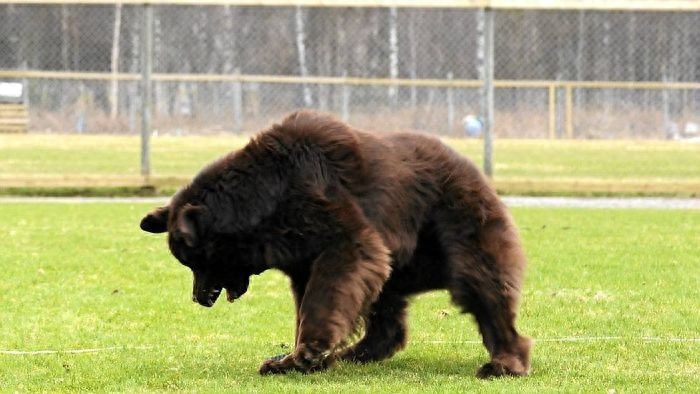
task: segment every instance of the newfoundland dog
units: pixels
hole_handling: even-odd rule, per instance
[[[289,354],[268,359],[259,370],[264,375],[291,371],[312,372],[330,367],[337,359],[364,362],[387,359],[407,345],[407,309],[409,296],[434,289],[447,289],[453,302],[464,312],[473,314],[491,360],[479,369],[476,376],[528,375],[530,340],[518,334],[515,323],[526,261],[514,223],[489,183],[469,161],[433,137],[404,133],[377,136],[357,130],[328,115],[300,110],[256,136],[246,146],[211,163],[171,199],[170,203],[147,214],[140,223],[141,229],[153,233],[168,233],[169,248],[174,256],[194,273],[193,301],[210,308],[225,288],[228,301],[233,301],[247,292],[250,276],[274,268],[289,276],[296,307],[295,349]],[[353,344],[350,340],[360,327],[364,335]]]

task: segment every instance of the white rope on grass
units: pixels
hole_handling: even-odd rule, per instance
[[[110,347],[96,348],[76,349],[54,350],[36,350],[32,351],[14,350],[0,350],[0,354],[5,355],[15,355],[24,356],[41,355],[64,354],[79,354],[96,353],[112,351],[133,350],[151,350],[155,348],[152,346],[122,346],[118,347]]]
[[[675,342],[690,343],[700,343],[700,338],[665,337],[654,337],[646,336],[640,337],[618,336],[584,336],[582,337],[537,338],[530,338],[535,343],[569,343],[581,342],[585,343],[611,341],[630,341],[653,342],[662,342],[671,343]],[[413,341],[410,343],[425,344],[481,344],[482,342],[478,340],[455,341],[441,340],[429,341]]]
[[[700,343],[700,338],[666,337],[652,337],[648,336],[638,337],[616,336],[585,336],[581,337],[533,338],[533,343],[586,343],[612,341],[638,341],[650,343]],[[32,356],[37,355],[72,354],[87,354],[114,351],[151,350],[158,348],[154,346],[120,346],[118,347],[88,348],[82,349],[46,350],[22,351],[24,350],[4,350],[0,349],[0,355]],[[414,344],[428,344],[432,345],[449,344],[472,344],[479,345],[483,342],[476,340],[455,341],[441,340],[432,341],[428,340],[426,341],[410,341]]]

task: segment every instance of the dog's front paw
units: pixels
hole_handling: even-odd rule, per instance
[[[485,364],[478,370],[476,375],[478,378],[485,379],[502,376],[506,375],[506,371],[504,367],[497,363],[490,362],[490,363]]]
[[[298,371],[304,373],[311,373],[323,370],[331,367],[334,363],[335,357],[331,355],[326,355],[311,357],[305,352],[296,352],[291,354],[275,356],[265,361],[261,366],[259,370],[260,374],[264,375],[271,374],[284,374],[293,371]]]
[[[522,367],[521,363],[512,363],[510,365],[497,361],[492,361],[483,365],[478,371],[476,375],[478,378],[485,379],[506,376],[524,376],[528,375],[528,370]]]
[[[269,359],[264,362],[260,367],[259,372],[261,375],[274,374],[284,374],[293,370],[297,370],[296,363],[294,363],[292,355],[288,355],[284,356],[276,356]]]

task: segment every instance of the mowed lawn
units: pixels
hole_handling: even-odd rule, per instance
[[[530,261],[518,328],[535,340],[532,376],[519,379],[476,380],[474,373],[487,359],[471,317],[459,314],[444,291],[417,296],[411,308],[409,348],[389,360],[373,365],[340,364],[333,370],[312,375],[258,376],[257,367],[266,357],[290,351],[293,332],[292,300],[284,276],[271,271],[253,279],[248,293],[232,305],[222,301],[209,310],[190,302],[191,274],[169,255],[164,237],[140,232],[137,222],[152,206],[140,204],[4,204],[0,205],[0,266],[2,270],[0,320],[0,387],[2,392],[176,392],[238,392],[389,393],[514,392],[523,393],[600,392],[697,392],[700,382],[700,211],[666,210],[614,210],[519,208],[514,211]]]
[[[494,152],[495,175],[494,182],[501,192],[510,194],[669,195],[691,196],[700,194],[700,145],[669,141],[497,140]],[[140,173],[140,139],[134,136],[76,135],[30,135],[0,135],[0,193],[4,189],[30,187],[92,187],[139,186],[145,182]],[[148,182],[169,192],[183,184],[207,163],[234,149],[241,148],[250,137],[228,135],[212,137],[193,136],[183,137],[152,137],[151,176]],[[446,139],[445,141],[480,166],[483,161],[482,140]]]

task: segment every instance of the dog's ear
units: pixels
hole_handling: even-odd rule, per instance
[[[186,244],[190,247],[194,247],[198,246],[201,240],[208,232],[211,222],[211,216],[207,207],[200,205],[193,205],[187,204],[179,211],[177,222],[177,229],[182,236]]]
[[[147,214],[140,222],[140,228],[144,231],[152,233],[162,233],[167,231],[167,226],[170,209],[169,205],[168,206],[160,207]]]

